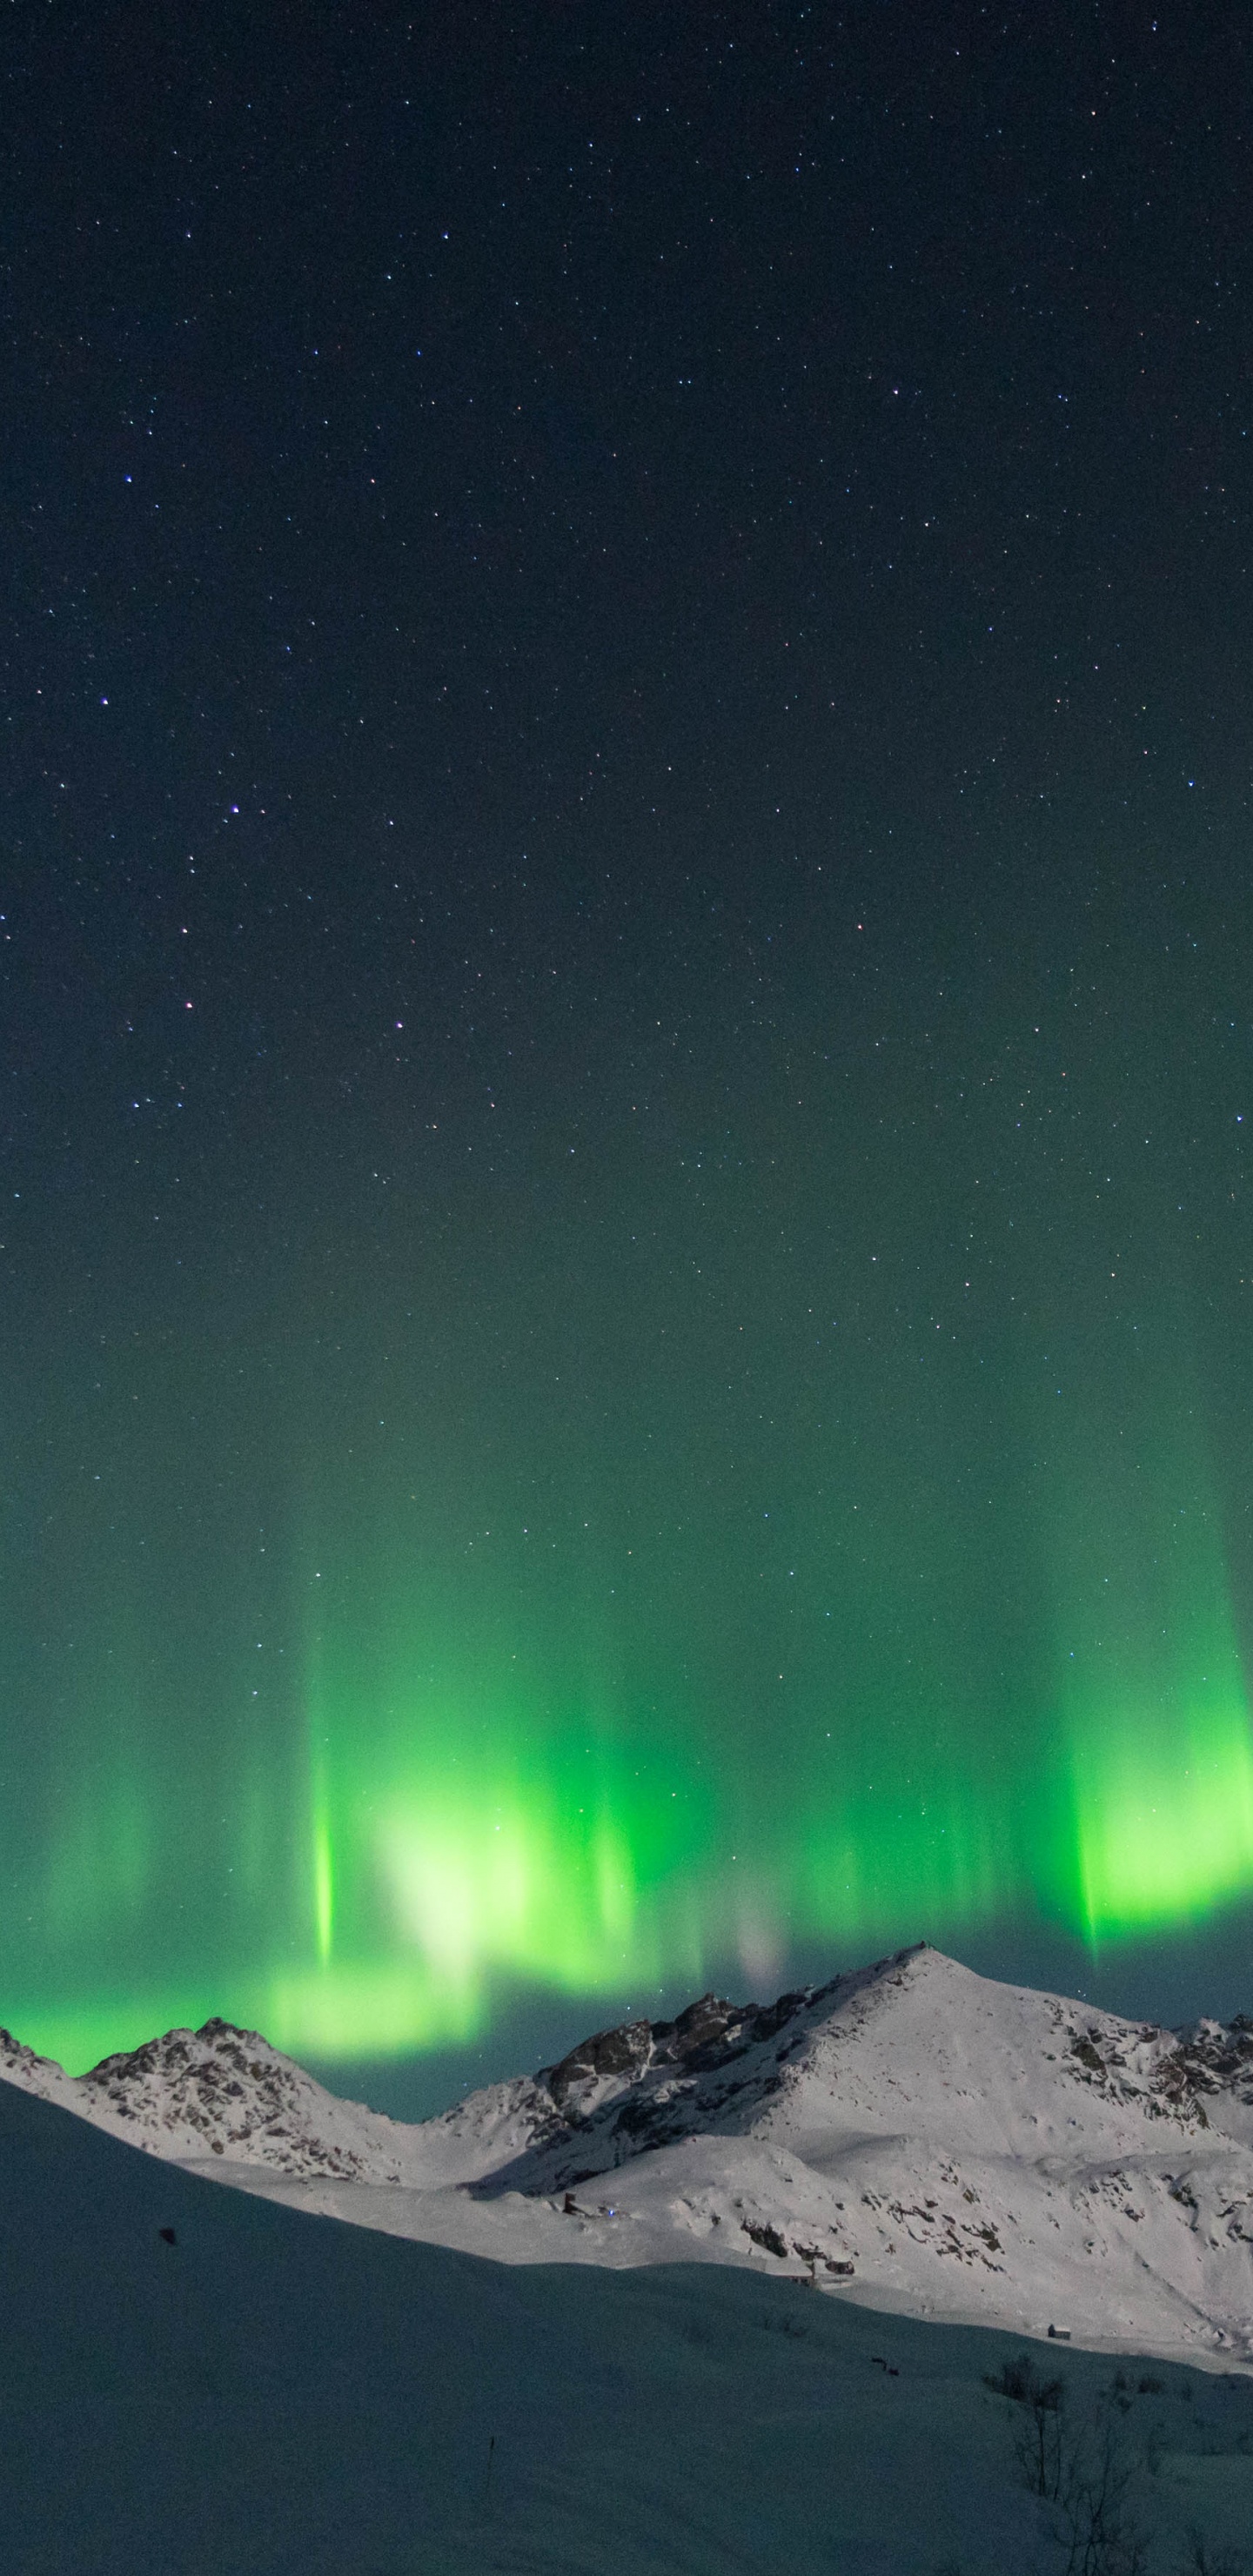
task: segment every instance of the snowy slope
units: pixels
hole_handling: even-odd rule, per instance
[[[571,2261],[621,2267],[686,2259],[808,2277],[829,2292],[920,2315],[982,2321],[1045,2337],[1051,2324],[1096,2347],[1253,2361],[1253,2024],[1205,2024],[1182,2036],[978,1977],[925,1945],[763,2008],[703,1998],[671,2024],[636,2023],[586,2040],[558,2066],[478,2093],[438,2119],[407,2127],[333,2098],[262,2042],[220,2024],[169,2036],[74,2083],[40,2061],[0,2056],[0,2072],[134,2141],[258,2191],[395,2233],[521,2262]]]
[[[554,2116],[554,2105],[539,2079],[521,2078],[476,2097],[468,2124],[456,2113],[438,2121],[407,2125],[334,2095],[260,2036],[215,2019],[195,2031],[173,2030],[131,2052],[110,2056],[81,2078],[70,2078],[55,2062],[39,2057],[0,2027],[0,2079],[57,2103],[129,2143],[172,2160],[194,2162],[211,2156],[288,2175],[427,2185],[475,2178],[522,2151]]]
[[[1014,2452],[1024,2413],[988,2386],[1016,2363],[1016,2340],[882,2316],[731,2267],[503,2266],[295,2214],[132,2149],[14,2085],[0,2085],[0,2482],[5,2576],[454,2576],[824,2576],[837,2568],[865,2576],[1062,2576],[1067,2552],[1052,2536],[1052,2511],[1025,2487]],[[1152,2535],[1146,2576],[1183,2576],[1192,2524],[1216,2568],[1253,2526],[1253,2388],[1245,2377],[1128,2371],[1065,2348],[1046,2357],[1065,2394],[1060,2422],[1072,2443],[1111,2426],[1129,2481],[1122,2515]]]
[[[288,2174],[386,2180],[398,2178],[401,2168],[392,2140],[412,2134],[383,2116],[334,2097],[258,2035],[213,2019],[196,2032],[176,2029],[132,2052],[109,2057],[81,2079],[72,2079],[0,2030],[0,2077],[67,2108],[134,2145],[174,2160],[219,2156],[256,2163]]]

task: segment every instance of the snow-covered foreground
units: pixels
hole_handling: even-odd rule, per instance
[[[1014,2451],[1030,2412],[986,2386],[1018,2358],[1017,2338],[881,2314],[744,2266],[505,2265],[297,2213],[134,2150],[19,2087],[0,2084],[0,2561],[9,2576],[333,2576],[724,2576],[736,2570],[823,2576],[1062,2576],[1067,2548],[1053,2536],[1057,2507],[1029,2493]],[[1066,2389],[1064,2407],[1047,2412],[1079,2457],[1088,2427],[1110,2426],[1127,2486],[1117,2513],[1149,2533],[1152,2576],[1184,2570],[1188,2525],[1202,2529],[1210,2568],[1253,2531],[1253,2383],[1241,2373],[1125,2369],[1115,2390],[1110,2362],[1075,2349],[1035,2349]]]
[[[76,2081],[0,2039],[0,2074],[141,2145],[257,2193],[394,2234],[515,2263],[575,2262],[618,2269],[685,2261],[809,2279],[829,2296],[923,2317],[997,2325],[1042,2339],[1054,2325],[1092,2348],[1220,2363],[1253,2361],[1253,2022],[1173,2033],[988,1980],[923,1946],[764,2008],[703,1998],[672,2024],[635,2023],[584,2042],[558,2067],[483,2090],[441,2117],[408,2127],[333,2097],[255,2036],[210,2023],[201,2033],[173,2033]]]

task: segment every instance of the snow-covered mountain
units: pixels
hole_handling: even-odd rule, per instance
[[[37,2056],[0,2028],[0,2077],[84,2117],[127,2142],[174,2161],[195,2162],[210,2155],[234,2162],[255,2163],[290,2176],[317,2176],[368,2181],[400,2179],[400,2166],[389,2140],[410,2137],[413,2131],[333,2095],[258,2035],[214,2019],[197,2031],[173,2030],[131,2052],[109,2056],[82,2078],[70,2078],[52,2061]]]
[[[155,2041],[76,2080],[0,2037],[0,2075],[153,2152],[270,2196],[402,2235],[516,2261],[572,2260],[621,2267],[680,2259],[741,2264],[908,2313],[1067,2334],[1096,2347],[1253,2360],[1253,2021],[1175,2033],[981,1978],[924,1945],[762,2008],[703,1997],[671,2023],[635,2022],[583,2041],[558,2065],[477,2093],[438,2118],[407,2126],[335,2098],[258,2038],[217,2022]]]

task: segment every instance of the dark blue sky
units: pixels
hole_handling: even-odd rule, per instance
[[[1039,1972],[1117,1917],[1117,1997],[1181,2012],[1242,1995],[1253,1846],[1237,1821],[1217,1857],[1196,1799],[1236,1812],[1252,1759],[1240,1672],[1253,1610],[1248,1524],[1250,480],[1247,27],[1236,8],[891,6],[230,10],[191,18],[55,5],[23,18],[7,62],[3,965],[4,1590],[0,1914],[15,1987],[0,2009],[91,2021],[192,1989],[237,2014],[321,1929],[357,1964],[426,1957],[440,1906],[474,1915],[478,2035],[556,1992],[595,2018],[618,1916],[587,1932],[580,1738],[624,1851],[623,1983],[774,1970],[919,1932]],[[473,1740],[482,1814],[516,1796],[536,1876],[571,1871],[570,1919],[502,1934],[431,1777]],[[460,1894],[396,1844],[439,1808]],[[715,1896],[752,1821],[754,1891],[729,1912]]]

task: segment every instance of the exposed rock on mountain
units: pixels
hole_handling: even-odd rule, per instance
[[[129,2052],[111,2056],[77,2080],[0,2031],[0,2077],[75,2111],[121,2139],[172,2160],[193,2161],[211,2155],[292,2175],[381,2180],[399,2179],[400,2167],[390,2138],[409,2134],[383,2116],[337,2099],[260,2037],[214,2018],[196,2032],[176,2029]]]

